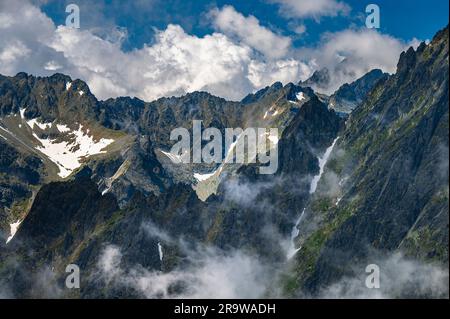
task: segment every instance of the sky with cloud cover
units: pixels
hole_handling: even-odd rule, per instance
[[[217,0],[213,1],[149,0],[124,1],[112,0],[86,1],[26,0],[0,0],[0,74],[13,75],[21,71],[37,75],[48,75],[58,72],[86,81],[95,95],[101,99],[126,95],[135,96],[148,101],[164,96],[179,95],[198,90],[203,90],[231,100],[239,100],[247,94],[277,81],[285,83],[307,79],[317,68],[328,67],[333,72],[343,60],[348,60],[344,72],[335,72],[329,92],[345,82],[351,81],[374,68],[380,68],[387,72],[394,72],[399,54],[411,45],[416,46],[421,41],[431,39],[435,32],[448,24],[448,1],[441,0],[415,1],[377,1],[381,12],[381,28],[377,30],[365,28],[365,8],[370,2],[351,0],[257,0],[251,1]],[[81,29],[72,29],[64,25],[67,14],[64,9],[71,2],[80,6]]]

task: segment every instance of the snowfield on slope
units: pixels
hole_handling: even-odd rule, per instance
[[[56,140],[39,138],[34,132],[33,135],[42,145],[36,147],[39,151],[43,153],[53,162],[58,166],[59,170],[58,175],[62,178],[66,178],[76,169],[81,166],[81,161],[82,159],[96,154],[105,153],[104,148],[115,141],[112,139],[107,139],[103,138],[97,141],[83,131],[83,127],[80,123],[78,130],[72,130],[64,125],[58,125],[58,130],[73,138],[69,141],[56,142]]]
[[[46,130],[51,128],[54,123],[42,123],[37,119],[25,120],[24,114],[25,110],[23,108],[20,112],[21,119],[30,127],[33,137],[39,141],[40,145],[34,147],[47,156],[53,162],[58,166],[59,170],[58,175],[62,178],[66,178],[76,169],[81,166],[82,159],[97,154],[105,153],[104,148],[114,142],[114,140],[105,138],[95,141],[93,137],[89,135],[89,130],[84,130],[80,123],[77,130],[73,130],[66,125],[62,124],[56,124],[57,129],[67,140],[57,141],[57,139],[44,138],[40,138],[33,130],[36,125],[42,130]]]
[[[17,222],[10,224],[10,236],[7,238],[6,243],[7,245],[11,239],[12,240],[17,231],[19,226],[21,223],[21,222],[19,219]]]
[[[331,154],[337,141],[338,141],[339,137],[336,137],[331,144],[326,150],[322,157],[318,156],[317,158],[319,163],[319,174],[314,176],[312,180],[310,185],[310,189],[309,193],[313,195],[316,191],[318,183],[323,175],[325,166],[328,161]],[[299,227],[305,213],[306,208],[304,208],[292,229],[291,233],[290,244],[286,256],[288,260],[295,256],[295,255],[301,248],[297,248],[295,241],[300,232]],[[336,205],[338,205],[341,198],[336,201]]]
[[[312,194],[315,193],[318,183],[324,171],[325,165],[326,164],[331,153],[339,137],[335,138],[331,146],[327,148],[323,156],[322,157],[318,157],[319,167],[319,174],[313,177],[313,179],[310,186],[310,192],[308,193]]]

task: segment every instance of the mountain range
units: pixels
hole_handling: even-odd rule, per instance
[[[327,69],[318,70],[310,79],[297,84],[277,82],[234,103],[205,92],[192,92],[180,97],[166,97],[148,103],[137,98],[123,97],[100,101],[91,93],[87,84],[62,74],[40,77],[20,73],[12,77],[0,76],[0,297],[27,298],[53,298],[274,297],[309,298],[332,297],[448,297],[448,109],[448,25],[428,43],[401,53],[395,75],[374,70],[328,95],[320,91],[321,83],[327,80]],[[173,163],[171,130],[182,127],[192,133],[192,120],[202,120],[203,128],[216,127],[224,134],[225,128],[273,127],[278,129],[280,139],[270,144],[278,150],[278,171],[272,175],[258,174],[258,164]],[[378,265],[381,273],[381,289],[367,289],[364,284],[368,264]],[[66,266],[76,264],[82,273],[80,289],[65,288]],[[223,150],[223,158],[234,151],[232,146]]]

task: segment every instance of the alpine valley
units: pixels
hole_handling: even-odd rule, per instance
[[[448,26],[427,43],[401,53],[395,75],[373,70],[354,82],[345,84],[330,96],[320,93],[321,82],[327,79],[327,69],[318,70],[308,81],[283,85],[278,82],[246,97],[241,102],[231,102],[204,92],[192,92],[180,97],[165,97],[148,103],[136,98],[122,97],[100,101],[91,92],[86,83],[58,73],[48,77],[37,77],[23,73],[0,77],[0,297],[11,298],[324,298],[332,297],[407,298],[448,298],[449,184],[449,89]],[[187,128],[192,133],[193,120],[201,120],[204,128],[216,127],[224,134],[225,128],[277,127],[279,139],[270,142],[278,149],[278,171],[271,175],[258,174],[258,164],[182,164],[175,161],[180,154],[171,154],[170,132],[177,127]],[[68,289],[66,267],[71,264],[80,268],[80,289]],[[366,288],[367,265],[376,265],[380,274],[380,288]],[[235,151],[233,146],[223,150],[224,159]]]

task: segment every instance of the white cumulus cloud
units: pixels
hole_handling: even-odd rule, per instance
[[[117,28],[110,37],[102,38],[89,29],[75,29],[64,26],[58,26],[37,7],[26,0],[0,0],[0,74],[13,75],[23,71],[31,74],[45,76],[58,72],[86,81],[95,95],[100,99],[128,95],[150,101],[163,96],[179,95],[200,90],[232,100],[239,100],[249,93],[278,81],[285,83],[305,80],[315,69],[333,66],[345,58],[355,62],[349,66],[344,76],[334,76],[334,87],[355,79],[376,66],[390,73],[395,67],[399,54],[407,45],[397,39],[369,30],[361,31],[349,30],[327,35],[319,46],[314,48],[294,49],[290,38],[277,34],[261,24],[256,17],[243,15],[230,6],[213,9],[208,16],[216,32],[201,37],[189,34],[179,25],[169,24],[164,30],[157,30],[151,42],[141,48],[128,51],[122,50],[122,42],[126,36],[126,30]]]
[[[363,28],[361,29],[348,29],[338,32],[325,34],[322,39],[319,45],[313,48],[302,48],[298,54],[310,61],[310,66],[316,69],[327,67],[330,72],[331,82],[328,87],[323,93],[332,93],[342,84],[351,82],[373,69],[378,68],[389,73],[395,73],[399,57],[402,51],[407,50],[409,46],[417,47],[419,42],[416,38],[407,43],[388,35],[380,33],[372,29]]]
[[[221,9],[216,9],[211,11],[210,14],[212,16],[214,25],[218,30],[231,37],[235,38],[262,53],[269,58],[280,58],[285,56],[291,46],[291,39],[287,37],[281,36],[276,34],[264,26],[261,26],[259,21],[253,16],[246,17],[237,11],[231,6],[226,6]]]
[[[103,39],[87,29],[75,29],[64,26],[56,26],[42,11],[25,0],[1,0],[0,28],[3,34],[0,40],[0,73],[7,75],[14,75],[18,72],[23,71],[38,75],[49,75],[56,71],[85,80],[95,95],[101,99],[125,95],[135,96],[145,100],[152,100],[163,96],[178,95],[193,91],[202,90],[233,100],[238,100],[250,92],[270,84],[273,80],[296,81],[309,75],[310,71],[306,64],[288,57],[282,58],[288,52],[290,45],[289,38],[278,36],[260,25],[256,18],[242,16],[229,6],[216,11],[216,18],[232,15],[240,20],[224,32],[216,32],[200,37],[188,34],[178,25],[168,25],[166,29],[157,31],[152,43],[125,53],[121,48],[122,36]],[[256,28],[260,35],[253,35],[242,31],[245,26],[249,29]],[[276,48],[270,48],[273,43],[277,44]]]

